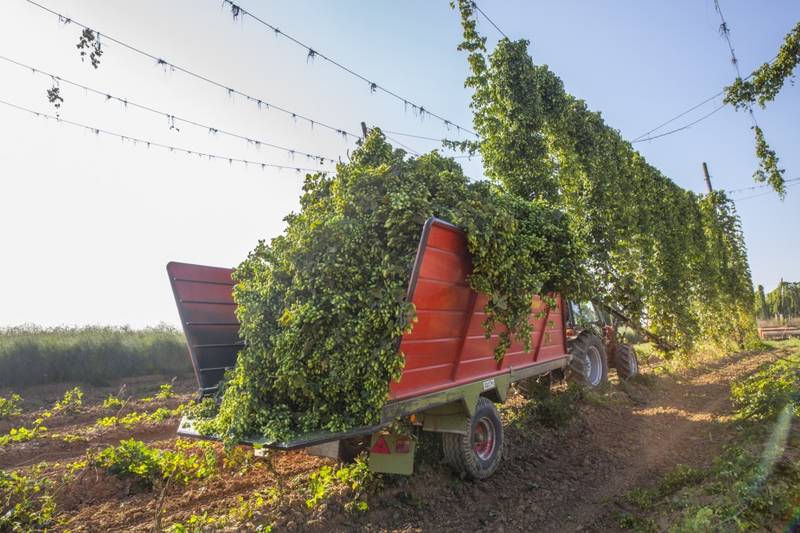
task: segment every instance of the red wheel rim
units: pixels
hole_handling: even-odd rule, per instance
[[[484,460],[488,460],[493,454],[495,446],[495,427],[493,422],[488,418],[484,417],[479,420],[474,429],[473,434],[473,449],[478,458]]]

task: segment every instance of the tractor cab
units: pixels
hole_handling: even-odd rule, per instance
[[[621,379],[626,379],[638,373],[638,361],[633,347],[621,341],[617,336],[612,314],[601,305],[588,301],[579,302],[570,300],[566,306],[566,332],[569,350],[573,357],[571,367],[576,378],[592,388],[606,383],[609,369],[615,367]]]

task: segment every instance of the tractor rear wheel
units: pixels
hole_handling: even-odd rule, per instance
[[[608,362],[603,342],[599,337],[587,331],[583,331],[574,339],[568,342],[568,350],[572,356],[572,360],[570,364],[571,374],[574,380],[592,388],[598,387],[606,383],[608,379]]]
[[[639,374],[639,366],[637,357],[633,346],[626,344],[619,344],[615,350],[615,365],[618,375],[621,380],[625,380]]]
[[[454,469],[470,478],[478,480],[487,478],[495,472],[501,460],[503,443],[503,427],[496,408],[492,402],[486,398],[481,397],[478,401],[474,415],[466,421],[466,434],[448,433],[442,433],[443,452],[446,460]]]

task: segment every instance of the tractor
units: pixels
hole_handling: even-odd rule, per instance
[[[620,313],[608,307],[590,301],[582,302],[568,301],[566,307],[566,330],[568,350],[573,357],[569,366],[571,378],[590,387],[600,387],[608,381],[609,368],[615,368],[620,379],[625,380],[639,374],[639,363],[633,346],[627,343],[618,328],[619,323],[626,320]]]

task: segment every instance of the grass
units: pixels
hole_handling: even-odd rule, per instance
[[[183,375],[192,371],[183,334],[174,328],[163,325],[139,330],[111,327],[52,328],[48,329],[32,326],[0,329],[0,387],[17,387],[37,384],[67,382],[87,382],[98,386],[118,378],[152,374]]]
[[[662,531],[664,522],[670,524],[667,531],[677,533],[719,531],[779,530],[789,525],[800,526],[800,437],[797,426],[797,416],[800,412],[800,339],[778,343],[769,343],[771,347],[783,350],[776,361],[731,384],[731,399],[735,410],[731,428],[735,436],[711,465],[699,469],[682,466],[669,473],[652,489],[633,489],[622,498],[633,510],[616,515],[619,527],[636,531]]]

